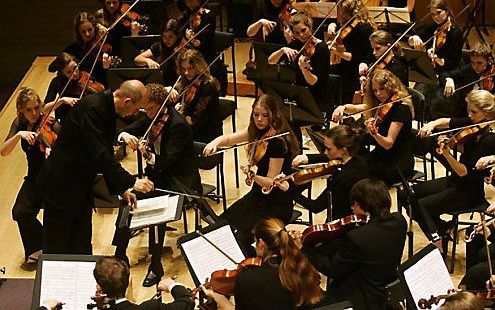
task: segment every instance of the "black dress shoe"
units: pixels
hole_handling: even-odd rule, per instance
[[[154,272],[155,271],[149,270],[142,284],[143,287],[150,287],[155,285],[159,283],[161,279],[162,275],[159,275]]]

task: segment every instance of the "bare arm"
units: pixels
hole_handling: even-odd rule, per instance
[[[208,144],[205,148],[203,152],[206,155],[216,152],[218,147],[232,146],[238,143],[247,142],[248,140],[248,132],[247,128],[230,134],[223,135],[216,138]]]
[[[143,52],[135,57],[134,62],[137,66],[145,67],[149,65],[148,64],[149,60],[153,60],[153,55],[151,51],[151,49],[147,49],[147,50]]]
[[[378,133],[372,135],[379,145],[380,145],[387,150],[391,149],[392,148],[399,133],[404,124],[400,122],[392,122],[390,126],[388,131],[387,136],[383,136]]]
[[[256,175],[254,178],[254,182],[255,182],[262,187],[264,187],[268,188],[272,185],[275,178],[275,177],[281,173],[284,160],[284,158],[270,158],[269,167],[269,169],[266,176]]]

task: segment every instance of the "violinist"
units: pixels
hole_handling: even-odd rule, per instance
[[[28,166],[28,170],[18,194],[12,210],[12,218],[17,222],[24,248],[25,257],[24,262],[21,267],[27,269],[35,267],[38,257],[41,253],[42,247],[42,223],[36,218],[42,206],[41,196],[35,182],[35,180],[48,154],[40,149],[40,141],[37,137],[36,130],[42,119],[43,114],[42,110],[46,112],[50,109],[50,105],[43,105],[37,93],[33,89],[22,87],[16,101],[17,116],[13,122],[9,132],[1,148],[1,156],[9,156],[19,142],[22,149],[26,155]]]
[[[453,99],[458,111],[454,112],[455,117],[465,116],[466,108],[464,98],[469,91],[477,89],[483,89],[495,94],[494,80],[495,78],[495,66],[492,51],[489,45],[485,43],[477,42],[469,52],[470,59],[470,63],[450,71],[443,72],[439,77],[442,84],[445,84],[444,91],[444,96],[449,97],[455,94],[454,99]],[[469,86],[457,93],[455,89],[465,85]],[[487,77],[485,80],[475,83],[478,80],[485,77]],[[490,74],[494,75],[493,77],[488,77]],[[467,85],[472,83],[472,87]]]
[[[331,303],[343,300],[350,300],[353,304],[353,309],[364,310],[384,309],[385,299],[384,290],[385,286],[397,279],[396,269],[400,263],[405,242],[407,225],[404,217],[399,213],[390,213],[391,203],[391,198],[386,185],[381,181],[374,179],[365,179],[358,182],[352,187],[349,198],[352,211],[357,215],[364,215],[369,217],[367,224],[352,230],[345,234],[342,240],[330,240],[315,248],[305,246],[301,249],[308,257],[310,261],[317,270],[328,277],[327,286],[327,297]],[[294,232],[298,240],[301,233]]]
[[[136,196],[130,189],[145,193],[153,190],[153,183],[145,179],[137,179],[124,169],[116,160],[113,155],[113,146],[116,136],[116,123],[117,115],[128,116],[137,112],[147,100],[147,92],[145,86],[137,80],[123,82],[115,92],[108,91],[86,96],[79,101],[68,115],[50,155],[44,164],[36,179],[36,183],[40,191],[44,205],[43,224],[43,252],[48,253],[92,254],[91,236],[92,232],[92,209],[94,205],[92,194],[94,181],[97,173],[102,173],[111,194],[119,194],[128,204],[131,209],[135,207],[136,201]]]
[[[369,39],[370,35],[376,30],[376,24],[369,16],[367,8],[361,0],[345,0],[341,2],[340,19],[340,29],[337,30],[338,25],[332,22],[328,27],[328,31],[329,39],[327,43],[330,49],[330,73],[342,76],[342,85],[346,85],[342,89],[342,102],[351,103],[355,91],[359,90],[360,86],[359,81],[359,64],[365,61],[371,57],[373,52]]]
[[[219,113],[219,85],[217,80],[211,75],[207,69],[208,65],[198,50],[193,49],[189,49],[178,55],[176,66],[177,66],[177,73],[182,77],[178,87],[182,91],[189,87],[180,99],[176,96],[179,94],[176,90],[170,90],[174,92],[172,99],[178,102],[177,110],[185,116],[187,122],[192,128],[195,141],[206,143],[221,135],[223,131],[222,124],[222,120]]]
[[[432,23],[419,25],[415,31],[417,34],[409,37],[409,44],[416,49],[426,49],[434,67],[436,74],[440,75],[445,72],[456,69],[459,65],[461,60],[463,41],[462,32],[449,15],[449,10],[447,0],[430,0],[430,13],[433,19]],[[428,114],[429,119],[435,119],[441,117],[452,117],[454,112],[453,104],[443,96],[443,88],[436,85],[421,83],[417,82],[413,88],[422,93],[426,99],[425,103],[428,109]]]
[[[178,22],[174,19],[170,19],[161,26],[161,40],[152,44],[150,48],[144,51],[134,59],[135,64],[139,66],[144,66],[155,69],[161,69],[164,83],[165,86],[172,86],[177,79],[176,61],[178,54],[172,55],[177,49],[181,48],[184,40]],[[165,61],[167,62],[161,65]]]
[[[328,62],[329,52],[324,42],[318,39],[313,36],[313,21],[306,11],[300,11],[291,17],[289,25],[295,39],[286,45],[287,46],[280,49],[271,54],[268,59],[268,64],[276,64],[281,60],[296,64],[297,76],[296,83],[299,85],[308,86],[321,111],[327,111],[329,105],[327,92],[326,88],[329,74],[329,67]]]
[[[365,90],[364,99],[367,105],[371,107],[376,107],[380,104],[385,104],[388,102],[395,102],[370,112],[373,116],[367,119],[365,124],[374,144],[375,142],[375,149],[366,156],[370,171],[370,175],[384,181],[389,185],[402,181],[396,168],[399,168],[401,172],[406,178],[412,175],[414,170],[414,160],[411,143],[411,133],[412,119],[414,112],[412,102],[405,87],[396,76],[387,70],[380,70],[371,77]]]
[[[253,104],[248,127],[240,131],[219,137],[210,142],[204,149],[204,155],[214,154],[220,146],[228,146],[247,141],[251,142],[282,133],[291,132],[286,136],[250,144],[247,149],[249,163],[241,168],[247,177],[245,182],[253,188],[228,208],[220,217],[228,221],[238,232],[238,239],[242,248],[251,254],[250,247],[252,240],[252,235],[251,231],[255,223],[262,218],[270,216],[281,219],[284,223],[288,223],[292,215],[293,205],[290,193],[275,187],[267,196],[261,192],[262,187],[270,187],[274,182],[274,178],[282,172],[288,174],[291,169],[290,165],[294,155],[299,153],[299,148],[294,135],[289,128],[287,122],[279,109],[275,98],[267,95],[262,95]],[[252,170],[257,167],[256,173]]]
[[[137,136],[143,136],[168,94],[164,86],[159,84],[147,84],[146,88],[148,93],[148,102],[143,106],[146,111],[146,116],[125,127],[119,135],[118,140],[124,142],[134,150],[139,149],[147,163],[145,173],[157,188],[182,192],[184,191],[177,182],[199,195],[203,192],[197,164],[198,159],[194,151],[193,134],[184,117],[174,109],[172,102],[168,101],[164,110],[151,128],[150,136],[139,143]],[[164,274],[161,258],[165,233],[165,225],[159,225],[158,230],[158,244],[156,248],[150,249],[152,256],[147,276],[142,285],[148,287],[155,285]],[[113,244],[117,246],[115,255],[128,262],[126,251],[130,235],[129,231],[117,226]]]
[[[363,130],[359,128],[354,128],[344,125],[340,125],[324,131],[325,138],[324,143],[326,149],[325,154],[309,154],[297,155],[292,162],[292,166],[296,168],[301,165],[325,162],[329,160],[340,160],[344,163],[340,172],[330,176],[327,182],[327,188],[320,194],[316,200],[308,198],[299,193],[292,196],[295,202],[315,213],[325,210],[330,206],[331,212],[328,218],[335,219],[342,218],[353,213],[348,206],[348,199],[351,188],[357,182],[368,177],[368,168],[366,162],[361,157],[357,156],[360,146]],[[331,206],[329,199],[331,194]]]
[[[441,237],[449,238],[451,226],[440,219],[440,215],[449,212],[475,208],[485,202],[485,196],[483,182],[483,172],[473,169],[481,157],[495,154],[495,135],[491,133],[488,126],[478,126],[468,132],[461,131],[450,139],[438,138],[438,152],[445,160],[452,175],[440,178],[423,183],[414,185],[415,196],[413,200],[413,217],[418,223],[427,237],[434,242],[441,249]],[[457,128],[495,119],[495,96],[484,90],[478,90],[469,92],[466,98],[469,119],[458,118],[442,119],[437,120],[421,129],[420,134],[427,137],[434,128]],[[450,153],[455,141],[462,145],[463,151],[459,161]]]
[[[103,35],[104,31],[100,28],[94,15],[86,12],[82,12],[77,14],[74,21],[76,41],[72,43],[62,51],[74,56],[74,58],[81,60],[99,39],[100,35]],[[91,76],[97,81],[106,86],[107,81],[106,76],[107,75],[106,70],[111,66],[111,58],[108,56],[113,53],[112,47],[108,42],[103,45],[101,56],[96,58],[99,46],[95,47],[89,56],[85,59],[83,63],[79,64],[79,69],[89,73],[96,59],[96,64]]]
[[[243,270],[236,279],[235,288],[235,306],[224,296],[209,289],[202,287],[207,296],[213,298],[220,309],[229,309],[246,310],[250,309],[267,310],[306,309],[310,309],[322,299],[323,293],[320,287],[320,275],[296,246],[293,239],[289,234],[281,220],[276,218],[266,218],[257,221],[253,228],[254,239],[256,243],[256,256],[262,260],[262,265],[257,268]]]
[[[292,41],[292,34],[288,25],[291,17],[292,6],[291,5],[292,0],[264,0],[264,8],[261,15],[257,21],[250,25],[247,29],[247,33],[248,37],[258,37],[261,32],[265,43],[281,44],[285,45]]]
[[[44,102],[46,103],[54,101],[57,97],[57,95],[61,94],[70,79],[70,82],[65,90],[62,98],[60,98],[56,107],[54,107],[56,120],[57,119],[62,125],[67,114],[73,105],[77,103],[83,89],[85,82],[82,78],[82,74],[78,67],[77,63],[73,56],[66,53],[61,53],[49,66],[49,72],[56,72],[57,74],[51,81],[46,94]],[[89,88],[85,89],[85,93],[91,93],[92,89],[88,83]],[[98,85],[98,90],[104,89],[104,85]],[[97,83],[93,79],[91,83]]]
[[[131,11],[127,16],[123,17],[119,23],[110,31],[107,41],[113,48],[114,55],[119,55],[120,49],[120,42],[123,36],[137,36],[143,28],[138,19],[134,20],[132,16],[137,14]],[[107,29],[118,19],[119,19],[129,6],[128,4],[123,5],[122,0],[102,0],[104,7],[96,12],[96,16],[100,25]]]
[[[373,75],[368,70],[372,64],[380,58],[395,42],[393,36],[388,32],[381,30],[379,30],[372,33],[369,38],[373,52],[373,57],[363,62],[359,66],[359,76]],[[407,66],[401,58],[402,54],[401,47],[397,44],[393,48],[376,67],[374,70],[386,69],[392,72],[401,81],[403,85],[407,86],[409,82],[408,79],[408,70]]]

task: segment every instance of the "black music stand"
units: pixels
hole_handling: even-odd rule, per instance
[[[322,132],[315,131],[309,127],[307,127],[306,130],[307,133],[314,144],[316,148],[320,154],[324,154],[326,150],[326,148],[324,144],[324,140],[325,136],[320,133]]]
[[[414,82],[418,82],[427,84],[438,85],[438,79],[431,62],[431,60],[425,51],[418,50],[406,48],[402,48],[403,54],[403,58],[408,65],[409,75],[409,81]]]
[[[486,43],[485,37],[484,37],[483,33],[488,36],[489,33],[486,27],[485,14],[486,0],[478,0],[474,2],[474,6],[473,10],[468,8],[468,20],[463,31],[464,42],[468,42],[468,38],[470,33],[474,28],[479,37],[481,42]],[[482,19],[481,24],[478,24],[478,16],[480,13]],[[466,8],[467,3],[463,0],[461,1]]]
[[[296,71],[288,65],[280,64],[272,65],[268,64],[268,59],[271,54],[284,46],[279,44],[275,44],[259,42],[253,42],[254,49],[256,66],[256,74],[254,79],[259,82],[264,81],[274,81],[290,83],[294,83],[296,80]]]
[[[120,51],[120,55],[122,59],[122,66],[126,68],[131,67],[137,67],[134,62],[135,57],[144,51],[150,48],[153,43],[160,41],[160,35],[141,35],[139,36],[126,36],[122,37],[121,42]]]
[[[381,17],[383,16],[385,20],[386,30],[390,31],[392,25],[395,24],[410,24],[410,18],[409,20],[405,19],[397,13],[399,13],[400,8],[395,8],[391,9],[390,7],[373,7],[372,9],[370,8],[369,10],[374,12],[375,14],[379,9],[381,12],[374,16],[372,16],[378,23],[380,19],[384,19]],[[408,11],[407,14],[411,14]],[[407,12],[402,12],[405,13]]]
[[[323,115],[315,101],[308,87],[272,81],[266,81],[263,83],[266,93],[277,98],[282,112],[286,117],[289,122],[296,122],[305,125],[319,125],[324,123],[324,119]]]
[[[136,79],[139,80],[145,84],[152,83],[156,83],[163,84],[163,78],[160,69],[140,68],[110,68],[107,73],[108,87],[113,91],[119,88],[124,81]]]

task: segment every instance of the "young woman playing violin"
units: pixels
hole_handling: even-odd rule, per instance
[[[487,43],[477,42],[469,52],[470,59],[470,63],[456,69],[442,72],[439,76],[440,83],[445,85],[443,93],[447,98],[455,94],[453,100],[457,109],[454,112],[454,117],[459,117],[466,116],[466,105],[464,98],[469,91],[477,89],[483,89],[495,94],[495,65],[491,47]],[[459,87],[465,87],[461,90],[457,91]]]
[[[235,306],[224,296],[209,289],[202,288],[206,295],[214,299],[220,309],[234,309],[241,310],[256,309],[265,310],[310,309],[322,299],[323,293],[320,287],[320,276],[304,255],[297,247],[282,221],[276,218],[267,218],[257,221],[253,228],[254,239],[256,243],[256,256],[262,260],[261,267],[243,270],[236,279],[235,290]]]
[[[292,8],[291,4],[292,0],[264,0],[264,8],[261,15],[256,22],[255,22],[248,27],[247,32],[248,37],[261,37],[265,43],[282,44],[286,44],[292,42],[292,34],[288,26],[291,16],[291,12]]]
[[[364,99],[368,107],[376,107],[381,104],[385,105],[370,112],[372,116],[366,120],[365,124],[375,144],[375,149],[366,156],[370,171],[370,175],[384,181],[389,185],[401,181],[397,168],[398,168],[406,178],[412,175],[414,168],[414,161],[411,143],[411,128],[414,109],[411,100],[405,87],[396,76],[389,71],[384,69],[377,72],[372,76],[365,90]]]
[[[268,59],[268,64],[277,64],[282,58],[292,63],[297,63],[297,78],[296,83],[304,86],[308,86],[314,98],[322,111],[326,110],[329,104],[326,88],[329,74],[329,68],[328,61],[329,53],[325,43],[313,36],[313,21],[307,12],[300,11],[291,17],[289,24],[291,30],[294,36],[294,40],[287,44],[287,46],[280,49],[271,54]]]
[[[345,0],[341,3],[340,18],[339,24],[342,28],[337,30],[338,25],[332,22],[328,27],[328,31],[329,39],[327,43],[330,49],[330,73],[342,76],[342,85],[346,85],[342,89],[342,101],[348,103],[352,102],[354,92],[360,89],[358,69],[359,71],[359,64],[372,57],[373,51],[368,38],[376,28],[374,21],[369,17],[367,8],[361,0]]]
[[[74,21],[76,41],[72,43],[62,51],[74,56],[77,59],[82,60],[103,33],[103,29],[100,28],[94,15],[86,12],[82,12],[77,14]],[[95,80],[104,85],[107,83],[106,75],[107,75],[106,71],[110,66],[112,61],[109,55],[114,53],[112,46],[107,42],[103,45],[100,57],[96,58],[100,46],[95,47],[89,56],[87,56],[83,63],[79,64],[79,69],[89,73],[96,59],[96,64],[91,75]]]
[[[248,127],[243,130],[216,138],[207,145],[204,150],[205,155],[214,153],[219,147],[228,146],[247,141],[251,142],[290,131],[290,135],[250,144],[247,150],[249,163],[241,169],[247,176],[246,183],[253,186],[251,190],[227,209],[221,216],[238,230],[238,236],[242,247],[249,251],[252,240],[251,229],[258,220],[267,216],[276,217],[287,223],[292,215],[293,205],[290,193],[276,188],[266,195],[261,192],[263,187],[269,188],[273,185],[275,177],[282,172],[286,174],[290,173],[291,159],[300,152],[294,135],[290,130],[286,121],[279,109],[275,98],[267,95],[263,95],[254,102]],[[256,174],[252,170],[254,166],[258,166]]]
[[[454,172],[450,176],[436,179],[420,184],[414,185],[415,199],[414,200],[413,217],[418,223],[425,234],[429,239],[435,241],[438,247],[441,248],[441,237],[447,233],[450,227],[440,219],[440,215],[448,212],[474,208],[485,202],[483,180],[484,172],[473,169],[481,157],[495,154],[495,135],[489,131],[490,125],[473,127],[465,131],[459,132],[450,139],[443,137],[439,138],[437,152],[444,157],[448,169]],[[469,119],[444,118],[436,120],[425,125],[420,131],[420,135],[427,136],[436,128],[457,128],[495,119],[495,96],[484,90],[478,90],[469,92],[466,98]],[[451,149],[456,143],[463,144],[463,153],[458,161],[451,153]]]
[[[364,76],[368,75],[370,76],[374,73],[367,70],[393,45],[395,41],[392,35],[388,32],[381,30],[379,30],[372,33],[369,38],[373,52],[373,56],[359,64],[359,75]],[[401,58],[402,52],[400,47],[397,43],[394,47],[375,68],[374,71],[384,69],[391,71],[406,87],[408,84],[408,70],[407,66]]]
[[[36,92],[32,89],[22,87],[16,101],[17,116],[13,122],[9,132],[1,148],[1,156],[9,156],[16,146],[20,141],[22,150],[25,152],[28,165],[28,171],[17,197],[12,212],[13,219],[17,222],[24,248],[25,256],[25,263],[35,263],[42,249],[42,225],[37,218],[38,213],[42,207],[42,202],[35,181],[49,151],[40,147],[41,142],[36,132],[43,117],[42,111],[48,111],[53,103],[48,104],[44,106]],[[55,126],[55,123],[50,123],[51,127]],[[27,268],[30,264],[22,264]]]
[[[351,214],[352,212],[348,205],[348,199],[351,188],[357,182],[368,177],[368,168],[366,162],[361,157],[357,156],[360,146],[363,130],[359,128],[354,128],[344,125],[339,125],[324,132],[325,137],[324,142],[326,149],[325,154],[310,154],[298,155],[293,159],[292,166],[296,168],[304,164],[324,163],[330,160],[339,160],[343,163],[340,171],[334,175],[331,175],[327,182],[327,188],[314,200],[306,197],[299,193],[294,195],[293,198],[296,202],[315,213],[320,212],[330,207],[331,212],[328,216],[328,220],[339,219]],[[329,206],[330,200],[332,204]]]
[[[57,75],[51,80],[44,102],[47,103],[54,101],[57,97],[57,95],[61,94],[70,79],[70,81],[61,99],[60,98],[56,107],[54,107],[55,111],[55,117],[62,125],[65,118],[70,109],[77,101],[81,96],[87,80],[89,79],[83,95],[100,92],[104,90],[104,86],[91,78],[87,72],[79,70],[76,62],[73,56],[66,53],[62,53],[50,64],[49,69],[50,72],[57,72]]]
[[[352,187],[349,198],[353,214],[366,216],[370,218],[365,225],[348,231],[341,240],[328,240],[316,248],[305,246],[301,249],[308,257],[310,261],[317,270],[328,277],[327,288],[327,297],[330,303],[349,299],[353,304],[353,309],[361,310],[366,309],[384,309],[384,289],[386,285],[397,279],[396,269],[400,263],[405,242],[407,224],[405,218],[399,213],[390,213],[391,199],[387,186],[381,181],[374,179],[365,179],[358,182]],[[293,231],[293,236],[298,240],[297,244],[301,245],[301,234]]]
[[[164,83],[165,86],[172,86],[177,79],[176,61],[178,54],[177,49],[181,48],[185,40],[182,34],[179,23],[174,19],[170,19],[161,26],[161,40],[152,44],[151,47],[140,54],[134,59],[135,64],[139,66],[145,66],[149,68],[161,69]],[[185,45],[182,49],[185,50]],[[162,64],[165,60],[166,62]]]
[[[171,99],[178,102],[176,109],[185,116],[187,122],[192,128],[194,136],[194,141],[206,143],[221,135],[223,131],[222,126],[222,122],[219,112],[219,86],[217,80],[209,74],[209,69],[202,73],[208,66],[199,51],[194,49],[189,49],[178,55],[176,66],[181,79],[178,86],[180,90],[188,89],[181,98],[178,98],[179,91],[175,90],[170,90],[173,92]]]

